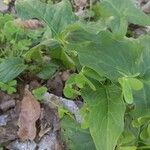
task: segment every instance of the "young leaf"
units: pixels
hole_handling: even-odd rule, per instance
[[[139,80],[135,78],[128,78],[129,83],[132,89],[137,91],[142,89],[143,87],[143,83]]]
[[[125,106],[119,88],[113,85],[109,86],[103,86],[97,85],[97,90],[93,91],[89,89],[84,90],[82,94],[83,98],[87,103],[87,105],[89,109],[89,126],[90,132],[92,136],[97,149],[100,150],[114,150],[118,139],[122,132],[124,127],[124,120]]]
[[[128,104],[132,104],[133,102],[133,96],[131,86],[129,81],[128,78],[119,78],[119,83],[121,84],[124,97],[125,100]]]
[[[47,88],[43,86],[39,88],[33,90],[32,92],[35,98],[41,101],[43,97],[43,95],[47,92]]]

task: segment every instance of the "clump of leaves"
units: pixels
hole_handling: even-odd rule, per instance
[[[6,83],[9,82],[15,78],[22,72],[26,69],[27,69],[27,65],[25,65],[25,62],[26,60],[24,56],[30,49],[34,43],[38,42],[38,37],[40,36],[41,32],[40,30],[37,34],[37,32],[29,31],[30,30],[25,30],[22,28],[21,28],[14,23],[14,19],[11,15],[7,14],[4,15],[0,14],[0,56],[1,60],[0,67],[0,82]]]
[[[42,79],[48,79],[55,73],[58,68],[58,65],[49,61],[51,59],[45,60],[43,53],[45,53],[45,49],[43,50],[43,45],[42,43],[38,44],[41,40],[41,39],[46,37],[44,33],[45,29],[46,28],[40,28],[36,30],[26,29],[27,28],[22,28],[20,24],[27,23],[35,22],[36,23],[35,20],[30,20],[26,22],[19,20],[18,18],[17,22],[11,15],[7,14],[3,15],[4,14],[0,14],[0,21],[1,19],[0,26],[0,82],[5,83],[9,82],[17,77],[21,73],[26,71],[31,72],[35,74],[37,74],[38,77]],[[44,34],[43,38],[42,34]]]
[[[0,82],[0,89],[3,91],[8,92],[6,93],[11,94],[15,92],[16,92],[16,87],[15,87],[17,83],[17,81],[15,80],[13,80],[7,83]]]
[[[66,83],[64,91],[66,96],[73,97],[79,95],[81,95],[84,101],[84,106],[89,112],[85,111],[81,114],[86,117],[84,124],[88,127],[94,142],[97,150],[132,149],[140,149],[149,148],[150,144],[149,118],[150,114],[150,97],[149,93],[150,87],[150,76],[149,72],[150,64],[150,35],[145,35],[135,39],[126,37],[128,24],[131,23],[143,26],[150,25],[150,18],[145,14],[134,6],[131,0],[121,1],[123,0],[103,0],[97,3],[96,10],[100,15],[96,16],[95,21],[83,21],[78,19],[73,13],[70,4],[68,0],[64,0],[56,4],[46,4],[38,0],[17,0],[16,5],[18,15],[24,19],[38,18],[44,22],[48,27],[49,36],[37,46],[49,47],[49,54],[54,58],[61,61],[66,67],[74,67],[76,66],[79,73],[72,76],[70,78]],[[72,52],[78,55],[71,56]],[[73,150],[76,145],[71,145]]]

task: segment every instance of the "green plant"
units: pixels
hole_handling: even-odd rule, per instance
[[[87,111],[83,111],[82,115],[87,117],[83,122],[89,129],[97,150],[132,149],[145,149],[150,147],[150,132],[149,128],[150,106],[149,92],[150,88],[150,73],[149,69],[150,51],[150,36],[148,35],[142,36],[136,39],[127,37],[126,35],[129,23],[141,25],[150,25],[150,18],[134,6],[131,0],[103,0],[97,3],[95,9],[92,10],[100,13],[99,15],[86,22],[86,20],[80,20],[73,14],[69,0],[64,0],[56,4],[46,4],[36,0],[18,0],[16,4],[18,15],[24,19],[37,18],[45,22],[48,27],[47,31],[50,35],[46,40],[41,42],[38,47],[44,46],[49,48],[49,54],[54,58],[61,61],[66,67],[72,68],[77,67],[78,73],[71,76],[67,82],[64,91],[65,95],[69,97],[76,97],[77,95],[81,95],[84,101],[84,106]]]
[[[38,88],[37,88],[32,91],[33,94],[36,99],[40,101],[43,99],[43,93],[44,95],[47,91],[47,88],[43,86]]]
[[[43,51],[42,43],[40,43],[40,46],[38,45],[41,40],[41,39],[46,37],[44,33],[46,29],[47,28],[42,28],[35,30],[21,28],[19,25],[19,22],[15,21],[13,17],[11,15],[7,14],[3,15],[4,14],[0,14],[0,21],[1,19],[0,26],[0,81],[4,83],[8,82],[14,79],[23,72],[29,72],[34,73],[40,78],[44,79],[48,79],[55,73],[58,68],[58,65],[54,62],[48,61],[50,60],[46,61],[45,62],[43,53],[45,53],[44,49]],[[44,36],[41,35],[44,34]]]
[[[27,65],[25,65],[25,63],[26,59],[25,59],[24,55],[29,51],[33,44],[38,42],[38,38],[41,33],[41,31],[37,32],[35,32],[23,29],[15,24],[14,18],[11,15],[7,14],[4,15],[0,14],[0,56],[1,60],[0,63],[0,81],[4,83],[6,83],[14,79],[15,78],[22,72],[26,69],[27,69]]]
[[[3,91],[8,92],[6,93],[11,94],[15,92],[16,92],[16,87],[15,86],[17,85],[17,81],[16,80],[12,80],[12,81],[6,83],[0,82],[0,89]]]

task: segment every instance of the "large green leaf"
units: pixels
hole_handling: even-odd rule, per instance
[[[73,119],[68,117],[69,116],[65,116],[61,121],[61,131],[62,139],[65,141],[66,145],[66,150],[95,150],[95,148],[94,143],[90,134],[89,130],[82,129],[78,123],[74,120]]]
[[[0,82],[8,82],[17,77],[26,67],[26,66],[21,58],[15,57],[11,57],[6,59],[0,64]]]
[[[71,32],[68,36],[66,40],[68,41],[68,48],[70,49],[74,49],[78,52],[79,58],[81,65],[91,68],[97,72],[100,76],[104,76],[112,80],[118,80],[119,77],[129,76],[138,76],[141,72],[141,75],[144,71],[145,67],[143,63],[143,57],[141,57],[143,51],[142,50],[142,46],[138,42],[138,41],[127,39],[117,40],[113,35],[113,34],[108,31],[103,31],[98,34],[92,34],[87,32],[83,30],[78,30]]]
[[[113,19],[111,25],[110,23],[110,28],[116,33],[122,36],[126,34],[128,24],[127,23],[127,22],[141,25],[145,26],[146,25],[150,25],[150,17],[140,10],[141,9],[136,8],[131,0],[103,0],[100,5],[101,7],[101,13],[105,16],[106,13],[110,15],[108,16],[113,16]]]
[[[114,150],[117,143],[117,141],[119,137],[123,131],[124,127],[124,120],[125,106],[119,88],[113,85],[109,86],[104,86],[98,85],[96,91],[93,91],[89,89],[84,90],[82,94],[83,98],[87,103],[87,105],[89,109],[89,127],[90,131],[95,143],[97,150]]]
[[[52,5],[43,3],[39,0],[17,0],[16,5],[17,12],[21,18],[27,19],[32,18],[37,18],[43,21],[49,26],[53,33],[54,34],[56,35],[64,29],[70,24],[73,22],[74,22],[75,18],[72,12],[72,9],[70,4],[68,0],[63,0],[62,2]]]

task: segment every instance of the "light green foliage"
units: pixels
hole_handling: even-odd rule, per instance
[[[25,56],[29,53],[30,48],[32,45],[33,44],[37,43],[39,39],[37,38],[42,35],[40,34],[44,31],[40,30],[35,32],[31,30],[26,30],[21,28],[14,23],[14,20],[12,16],[7,14],[5,15],[0,15],[0,58],[1,58],[0,65],[0,82],[5,83],[10,81],[17,77],[18,75],[27,69],[28,69],[27,65],[25,65],[25,61],[28,60]],[[39,59],[38,63],[40,61]]]
[[[43,86],[38,88],[37,88],[32,91],[33,94],[36,99],[40,101],[43,99],[43,95],[47,92],[47,88]]]
[[[35,40],[38,35],[38,33],[36,37],[32,35],[33,31],[30,31],[22,29],[21,28],[16,26],[11,15],[9,15],[5,14],[7,15],[2,15],[0,18],[1,22],[0,23],[0,57],[17,56],[21,57],[23,55],[28,51],[30,46],[32,45],[32,41],[33,39]]]
[[[0,89],[3,91],[7,92],[7,94],[11,94],[15,92],[16,92],[16,88],[15,87],[17,83],[17,81],[16,80],[12,80],[12,81],[6,83],[0,82]]]
[[[122,77],[124,78],[120,78],[118,79],[120,84],[121,84],[123,93],[125,100],[128,104],[132,104],[133,102],[133,97],[132,90],[133,90],[137,91],[142,89],[143,87],[143,83],[139,80],[135,78],[130,78]]]

